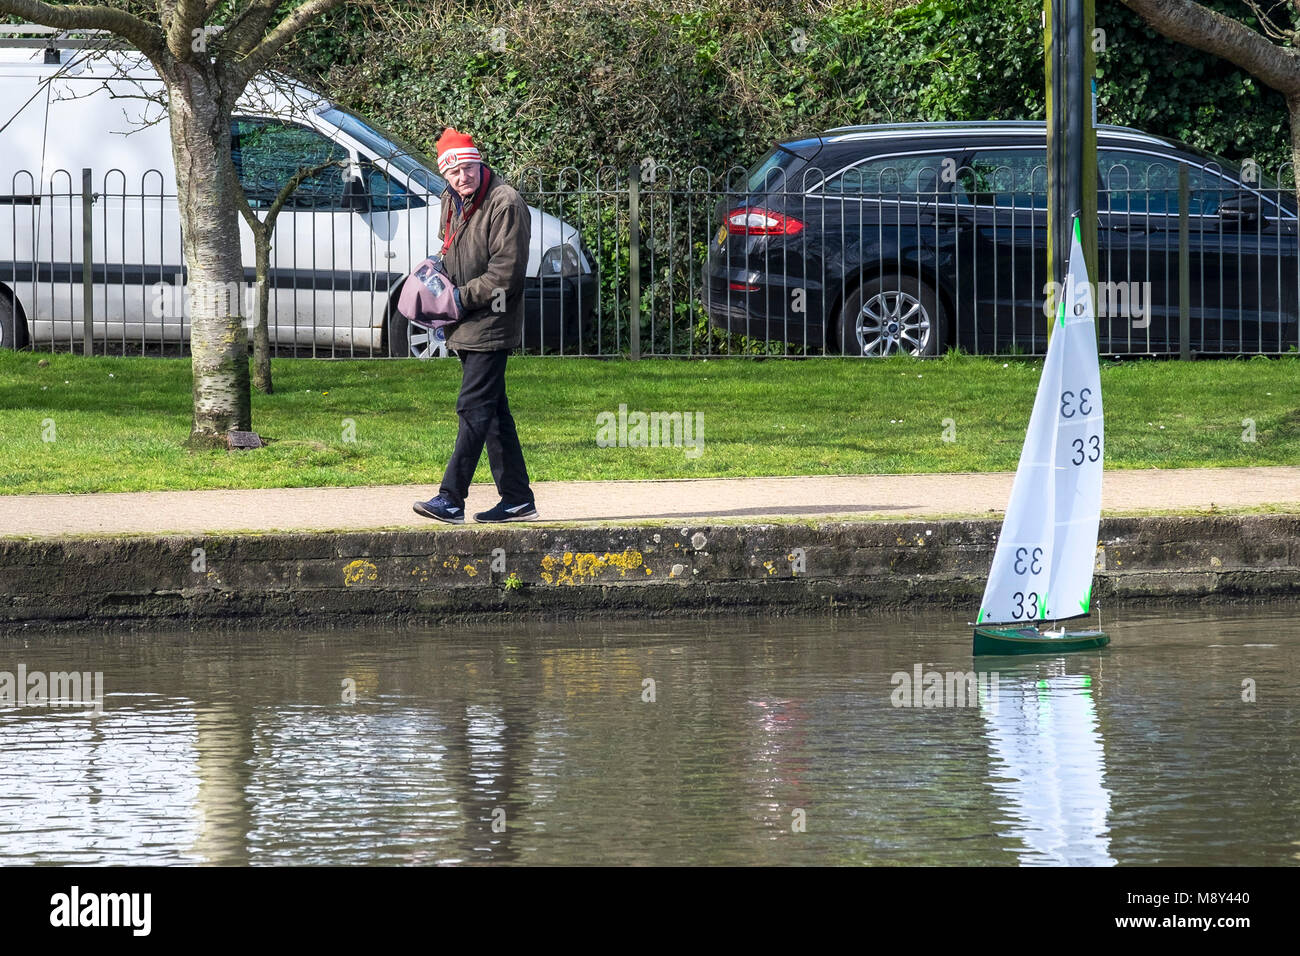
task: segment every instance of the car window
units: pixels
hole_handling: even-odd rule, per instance
[[[994,149],[977,151],[957,173],[953,193],[956,202],[978,205],[1047,209],[1047,182],[1046,153],[1045,149]]]
[[[370,199],[370,207],[372,211],[381,212],[406,209],[424,206],[425,202],[421,196],[411,193],[398,182],[386,174],[371,161],[363,160],[361,165],[365,183],[365,187]]]
[[[914,154],[909,155],[881,157],[860,163],[832,177],[822,187],[823,193],[845,195],[916,195],[920,193],[932,195],[941,188],[946,159],[950,169],[955,169],[955,163],[947,156],[939,154]]]
[[[780,171],[795,157],[790,154],[774,147],[759,163],[754,166],[747,179],[747,188],[749,192],[762,191],[775,186],[781,179]]]
[[[819,170],[809,166],[809,162],[821,151],[822,142],[818,139],[809,139],[778,144],[765,154],[746,174],[746,188],[751,193],[788,189],[799,190],[819,182],[825,175]],[[783,185],[788,175],[796,174],[800,169],[803,174],[788,186]]]
[[[1173,159],[1141,153],[1112,149],[1099,151],[1100,180],[1099,187],[1108,198],[1110,211],[1159,215],[1178,215],[1178,162]],[[1240,193],[1240,185],[1200,166],[1184,164],[1188,171],[1189,200],[1188,215],[1216,215],[1222,200]]]
[[[283,186],[302,170],[328,163],[341,163],[350,159],[347,149],[313,130],[273,120],[236,119],[232,128],[232,158],[245,194],[253,208],[269,207]],[[339,164],[327,168],[305,179],[285,203],[285,209],[340,209],[344,205],[346,169]]]

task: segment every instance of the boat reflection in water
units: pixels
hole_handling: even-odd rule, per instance
[[[1010,826],[998,834],[1023,840],[1024,848],[1016,853],[1021,865],[1109,866],[1117,863],[1110,854],[1109,818],[1111,799],[1105,784],[1105,757],[1089,674],[1065,673],[1066,667],[1077,668],[1079,661],[1061,658],[1025,668],[1000,671],[999,701],[980,703],[991,760],[989,782],[1009,815],[1003,822]]]

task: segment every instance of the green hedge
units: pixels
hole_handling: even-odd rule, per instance
[[[447,124],[472,133],[491,165],[515,179],[525,166],[553,172],[570,165],[589,178],[602,166],[624,170],[649,158],[682,174],[697,165],[716,173],[751,165],[774,141],[839,125],[916,120],[1035,119],[1045,116],[1041,5],[1023,0],[923,0],[803,4],[749,0],[685,0],[666,10],[648,0],[541,0],[431,5],[403,0],[375,0],[369,5],[348,4],[295,42],[292,70],[346,105],[429,148]],[[1219,60],[1162,39],[1116,0],[1100,0],[1096,17],[1106,45],[1098,55],[1098,119],[1168,135],[1236,160],[1252,156],[1271,172],[1290,155],[1284,98]],[[660,254],[654,265],[642,255],[642,347],[706,352],[781,350],[783,345],[727,337],[710,328],[700,308],[681,294],[703,261],[706,230],[686,223],[680,207],[646,233]],[[628,343],[626,211],[571,207],[554,211],[602,244],[596,252],[607,301],[598,322],[602,343]],[[1241,14],[1235,0],[1221,0],[1226,13]]]
[[[914,4],[883,2],[786,3],[749,0],[686,0],[667,9],[645,0],[570,0],[431,4],[409,0],[375,0],[369,5],[347,4],[295,43],[293,70],[343,103],[430,147],[445,124],[473,133],[498,168],[626,165],[649,156],[678,168],[749,165],[777,138],[844,124],[920,120],[1039,118],[1045,115],[1040,4],[1021,0],[923,0]],[[1237,160],[1251,155],[1271,170],[1290,156],[1284,98],[1224,62],[1161,38],[1117,0],[1099,0],[1096,18],[1106,43],[1098,58],[1098,119],[1171,136]],[[1237,0],[1218,0],[1212,5],[1237,18],[1248,12]]]

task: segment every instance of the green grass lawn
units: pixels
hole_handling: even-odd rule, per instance
[[[509,394],[533,480],[564,480],[1014,470],[1018,459],[1041,366],[1037,361],[950,356],[936,361],[783,360],[623,361],[511,358],[507,378]],[[0,493],[30,493],[422,483],[436,488],[456,433],[454,406],[460,375],[456,361],[273,361],[276,394],[254,394],[253,428],[269,443],[263,451],[191,453],[182,447],[190,426],[191,381],[188,360],[0,353]],[[1195,361],[1138,361],[1103,365],[1108,468],[1293,464],[1300,462],[1300,359]],[[598,414],[617,411],[621,403],[631,411],[700,413],[704,440],[698,458],[674,447],[596,447]],[[491,480],[484,458],[476,480]]]

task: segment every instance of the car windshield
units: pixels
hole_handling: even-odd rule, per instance
[[[435,195],[441,194],[447,186],[446,181],[433,171],[435,165],[420,151],[404,140],[364,120],[349,111],[337,106],[332,106],[319,114],[357,141],[379,160],[390,164],[406,176],[411,183],[417,184]]]

